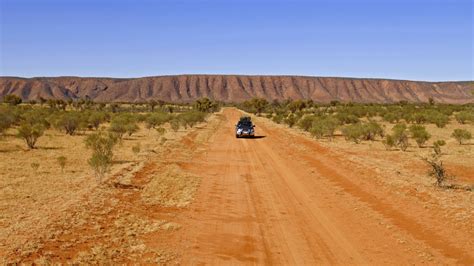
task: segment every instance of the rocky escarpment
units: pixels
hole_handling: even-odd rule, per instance
[[[116,78],[60,77],[31,78],[0,77],[0,97],[9,94],[16,94],[26,100],[36,100],[40,98],[75,99],[88,97],[99,102],[140,102],[153,99],[171,102],[189,102],[202,97],[208,97],[212,99],[227,102],[240,102],[253,97],[261,97],[271,100],[300,99],[311,99],[317,102],[328,102],[334,100],[340,101],[390,103],[404,100],[412,102],[427,102],[429,98],[433,98],[436,102],[461,104],[474,102],[474,82],[427,82],[396,80],[319,77],[287,76],[256,76],[234,75],[175,75],[124,79]]]

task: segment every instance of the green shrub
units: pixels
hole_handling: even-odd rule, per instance
[[[472,112],[466,111],[462,111],[455,115],[455,118],[460,124],[464,124],[469,121],[474,121],[474,113]]]
[[[389,150],[395,146],[396,144],[395,138],[391,135],[387,134],[385,137],[385,138],[382,142],[387,150]]]
[[[86,123],[87,123],[83,115],[79,112],[64,112],[56,117],[55,122],[55,127],[61,130],[65,130],[66,134],[70,135],[74,135],[77,131],[78,130],[85,128]]]
[[[466,141],[470,140],[472,137],[471,133],[468,131],[464,129],[455,129],[452,134],[451,136],[456,139],[459,143],[459,144],[463,144]]]
[[[426,130],[424,126],[420,125],[411,125],[409,129],[412,137],[415,140],[419,147],[422,147],[431,136]]]
[[[141,146],[140,143],[138,143],[132,147],[132,152],[136,155],[138,155],[139,154],[141,150]]]
[[[434,114],[429,118],[430,122],[435,124],[438,128],[444,128],[449,122],[449,117],[446,115],[440,113],[438,114]]]
[[[161,136],[165,134],[166,133],[166,129],[162,127],[158,127],[157,129],[156,127],[156,130],[159,136]]]
[[[352,114],[344,112],[340,112],[336,114],[335,113],[335,118],[337,118],[340,123],[343,124],[352,124],[359,123],[359,121],[360,121],[358,117]]]
[[[99,128],[100,124],[105,123],[103,122],[107,121],[108,117],[107,113],[101,112],[93,112],[88,115],[87,121],[90,127],[95,129],[96,130]]]
[[[153,113],[148,116],[145,121],[146,121],[147,128],[155,128],[164,124],[170,120],[171,118],[172,117],[168,114],[159,112],[161,113]]]
[[[3,102],[8,104],[11,105],[17,105],[21,103],[22,103],[22,99],[16,95],[12,94],[8,94],[3,97]]]
[[[64,169],[66,165],[67,159],[65,156],[59,156],[58,158],[57,156],[57,161],[60,167],[62,172],[64,172]]]
[[[312,127],[315,120],[318,119],[316,116],[310,115],[306,115],[308,116],[305,116],[298,121],[298,127],[306,131],[309,131]]]
[[[93,152],[91,157],[88,161],[89,165],[91,166],[95,173],[98,181],[100,183],[105,174],[109,171],[112,162],[113,156],[113,147],[117,144],[118,140],[117,134],[112,133],[99,132],[89,135],[85,140],[85,144],[87,148],[92,149]]]
[[[179,120],[175,118],[174,118],[169,121],[171,129],[175,132],[177,132],[179,130],[180,126],[180,124],[181,124]]]
[[[272,121],[274,121],[276,123],[280,124],[282,123],[284,119],[284,115],[280,114],[275,115],[272,119]]]
[[[367,123],[363,123],[362,126],[362,135],[364,140],[369,140],[373,141],[377,135],[381,137],[385,136],[384,135],[384,131],[380,124],[374,121],[370,121]]]
[[[356,123],[358,124],[351,124],[344,127],[343,126],[342,132],[346,139],[346,140],[350,140],[356,142],[354,143],[359,143],[361,140],[364,134],[364,129],[362,124],[360,123]]]
[[[402,151],[406,151],[406,150],[408,147],[408,139],[407,128],[406,124],[402,123],[399,123],[394,126],[392,130],[392,136],[395,142],[396,146],[400,148]]]
[[[315,118],[309,131],[314,137],[318,138],[322,138],[324,136],[328,136],[331,140],[334,135],[334,132],[339,124],[339,121],[333,117],[318,117],[320,118]]]
[[[122,139],[124,134],[126,134],[126,133],[130,136],[137,131],[138,131],[139,128],[136,122],[136,120],[134,116],[130,114],[122,114],[114,117],[111,121],[110,128],[109,126],[109,131],[115,133],[119,139]]]
[[[213,112],[217,111],[218,107],[218,104],[212,101],[208,98],[203,98],[196,100],[196,102],[194,103],[194,107],[197,111],[201,112],[205,112],[210,113],[208,112]],[[260,112],[262,111],[261,109]]]
[[[443,146],[447,143],[443,140],[438,140],[433,143],[433,149],[436,155],[441,155],[442,152],[441,147],[442,146]]]
[[[34,149],[38,138],[42,136],[45,130],[43,125],[38,123],[39,124],[32,124],[27,122],[23,122],[20,126],[18,130],[17,136],[20,138],[24,139],[27,145],[30,149]]]
[[[190,127],[194,127],[197,123],[204,122],[207,115],[206,113],[195,111],[190,111],[192,112],[187,112],[179,114],[177,117],[177,118],[185,128]]]
[[[286,119],[285,117],[284,121],[290,128],[293,127],[298,120],[296,115],[292,114],[290,114]]]

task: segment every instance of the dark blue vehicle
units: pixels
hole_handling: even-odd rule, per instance
[[[236,134],[236,138],[248,136],[246,137],[253,137],[255,136],[255,132],[254,129],[255,125],[253,125],[250,117],[241,117],[239,121],[236,125],[235,134]]]

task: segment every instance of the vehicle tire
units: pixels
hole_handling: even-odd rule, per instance
[[[239,135],[236,135],[236,138],[239,138]]]

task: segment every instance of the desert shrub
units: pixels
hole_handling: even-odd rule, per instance
[[[22,99],[16,95],[12,94],[8,94],[3,97],[3,102],[8,104],[11,105],[17,105],[21,103],[22,103]]]
[[[419,147],[422,147],[423,145],[431,136],[426,130],[424,126],[420,125],[411,125],[409,129],[410,132],[413,139],[415,139],[415,140]]]
[[[419,124],[423,124],[427,122],[427,117],[425,113],[418,112],[412,115],[412,119],[415,123]]]
[[[195,111],[190,111],[192,112],[187,112],[179,114],[177,117],[177,118],[185,128],[190,127],[194,127],[197,123],[204,122],[207,115],[206,114],[206,113]]]
[[[261,113],[269,107],[269,104],[267,100],[263,98],[253,98],[251,99],[246,101],[242,103],[242,108],[248,112],[253,113],[257,115],[261,115],[259,114]]]
[[[369,121],[368,123],[364,123],[360,126],[362,126],[362,136],[364,140],[369,140],[373,141],[377,135],[381,137],[385,136],[384,135],[384,131],[380,124],[374,121]]]
[[[86,147],[92,150],[92,155],[88,162],[94,171],[97,179],[99,183],[100,183],[105,174],[109,171],[112,162],[113,156],[113,147],[117,144],[118,140],[118,136],[113,133],[98,132],[90,135],[85,139],[85,143]]]
[[[451,136],[456,139],[459,143],[460,144],[462,144],[467,141],[471,139],[472,137],[471,133],[468,131],[464,129],[455,129],[452,134]]]
[[[449,118],[447,115],[437,112],[438,113],[434,113],[429,116],[429,121],[434,124],[439,128],[444,128],[449,122]]]
[[[284,119],[284,121],[290,128],[294,126],[298,120],[296,115],[294,114],[290,114],[289,116]]]
[[[118,115],[113,118],[112,117],[111,123],[109,129],[109,131],[115,133],[119,139],[122,139],[125,134],[127,134],[130,136],[134,133],[139,129],[138,125],[137,125],[135,117],[131,114],[126,113],[124,114]]]
[[[16,120],[15,116],[11,110],[7,108],[1,108],[0,111],[0,134],[2,134],[7,130],[14,124]]]
[[[200,112],[206,112],[208,113],[217,111],[218,107],[218,105],[217,103],[212,101],[208,98],[203,98],[196,100],[193,106],[194,106],[195,109]],[[261,109],[260,112],[262,111]]]
[[[276,123],[280,124],[282,123],[284,119],[284,115],[282,114],[278,114],[274,116],[273,115],[272,121],[274,121]]]
[[[362,124],[360,123],[356,123],[358,124],[354,124],[346,125],[346,126],[342,128],[342,132],[345,137],[346,140],[350,140],[356,142],[354,143],[358,143],[361,141],[362,137],[364,134],[364,129]]]
[[[18,130],[17,136],[20,138],[24,139],[27,145],[30,149],[34,149],[37,141],[39,137],[43,135],[45,129],[43,125],[39,123],[33,124],[32,124],[28,122],[22,122],[19,127]]]
[[[289,103],[287,105],[288,110],[289,110],[293,113],[297,112],[295,111],[300,111],[304,109],[306,107],[306,103],[304,101],[300,100],[294,100],[296,101],[292,101]]]
[[[171,116],[169,114],[159,112],[161,113],[153,113],[148,116],[145,121],[146,121],[146,124],[147,128],[155,128],[158,126],[160,126],[167,122],[171,119]]]
[[[439,187],[442,187],[445,181],[448,177],[446,171],[446,170],[443,165],[443,163],[438,155],[434,155],[431,159],[429,158],[423,158],[423,159],[430,167],[429,175],[435,177],[436,181],[436,185]]]
[[[341,123],[342,124],[354,124],[359,122],[360,121],[358,117],[352,114],[344,112],[337,112],[339,113],[335,114],[335,118],[337,118]]]
[[[306,131],[309,131],[313,125],[313,123],[317,118],[318,117],[312,115],[308,115],[303,117],[298,121],[297,126]]]
[[[180,121],[176,118],[174,118],[169,121],[171,129],[175,132],[177,132],[179,130],[181,122],[180,124]]]
[[[66,134],[73,136],[78,130],[85,128],[86,123],[87,123],[83,115],[79,112],[63,112],[57,116],[54,123],[56,128],[61,130],[65,130]]]
[[[343,128],[342,132],[346,139],[354,141],[355,143],[359,143],[362,140],[375,140],[375,137],[378,135],[382,137],[384,136],[384,132],[381,126],[377,122],[373,121],[369,121],[368,123],[360,123],[348,125]]]
[[[132,152],[136,155],[138,155],[140,153],[141,149],[141,145],[142,144],[138,143],[132,147]]]
[[[39,169],[40,165],[39,163],[34,162],[33,161],[30,165],[33,170],[36,171]]]
[[[433,150],[436,155],[441,155],[442,152],[441,147],[445,145],[447,143],[443,140],[438,140],[433,143]]]
[[[57,161],[59,166],[60,166],[62,172],[64,172],[64,169],[66,165],[67,159],[65,156],[59,156],[58,158],[57,156]]]
[[[409,143],[408,142],[407,126],[403,123],[399,123],[394,126],[392,130],[392,136],[395,142],[396,146],[400,148],[403,152],[404,151],[407,149]]]
[[[322,117],[314,119],[314,120],[309,131],[314,137],[318,138],[322,138],[324,136],[328,136],[331,140],[334,135],[334,132],[339,124],[339,122],[336,118],[332,117]]]
[[[387,150],[389,150],[395,146],[396,146],[396,142],[394,137],[392,135],[388,134],[387,134],[382,142]]]
[[[400,119],[400,115],[398,113],[392,112],[388,112],[383,115],[383,120],[388,122],[391,123],[395,123],[399,121]]]
[[[107,121],[108,117],[107,113],[103,112],[91,112],[88,116],[87,121],[90,127],[96,129],[96,130],[99,128],[100,124],[105,123],[103,122]]]
[[[466,111],[462,111],[455,115],[455,119],[461,124],[465,124],[465,123],[470,121],[474,121],[474,113],[472,112]]]
[[[158,127],[157,129],[156,127],[156,130],[159,136],[161,136],[165,134],[166,133],[166,129],[162,127]]]

